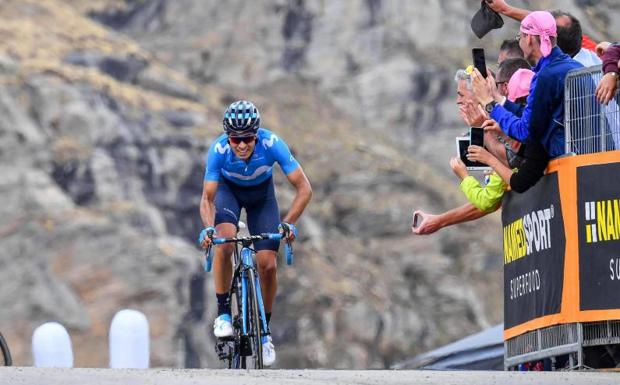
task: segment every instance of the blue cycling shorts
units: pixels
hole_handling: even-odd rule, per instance
[[[263,182],[255,186],[240,186],[221,178],[218,184],[215,200],[215,225],[223,223],[230,223],[238,226],[241,209],[245,208],[247,216],[248,227],[250,234],[255,235],[263,233],[276,233],[280,222],[279,210],[272,179],[270,178]],[[277,251],[279,247],[279,242],[271,240],[262,240],[254,242],[254,248],[256,251],[263,250],[270,250]]]

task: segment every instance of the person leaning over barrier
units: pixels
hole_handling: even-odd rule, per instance
[[[512,190],[522,193],[537,183],[542,176],[549,160],[564,154],[565,142],[564,123],[564,84],[567,73],[571,70],[584,67],[563,52],[555,45],[556,23],[552,15],[544,10],[531,13],[522,20],[520,30],[520,45],[535,74],[532,81],[526,107],[520,118],[505,108],[506,100],[494,97],[491,90],[495,88],[494,79],[490,76],[485,80],[476,69],[472,75],[472,85],[477,99],[494,120],[498,122],[502,130],[511,137],[525,144],[521,154],[526,159],[518,173],[499,173],[506,182],[510,184]]]
[[[444,227],[473,220],[480,218],[488,213],[477,208],[471,203],[466,204],[437,215],[428,213],[421,210],[414,210],[413,216],[420,216],[420,221],[416,227],[412,226],[412,232],[417,235],[424,235],[431,234]],[[465,115],[468,105],[471,106],[476,103],[473,97],[472,91],[470,71],[463,69],[458,69],[455,75],[456,89],[456,104],[463,119],[467,122]],[[484,114],[482,118],[484,121]]]
[[[454,173],[461,179],[460,188],[470,202],[477,208],[486,212],[494,212],[500,204],[503,196],[507,188],[507,184],[503,180],[496,171],[492,173],[488,176],[488,182],[483,187],[478,180],[468,174],[467,169],[465,165],[460,158],[456,157],[449,162]],[[519,103],[525,103],[524,99],[529,93],[529,86],[534,73],[528,69],[520,68],[509,78],[506,94],[509,101]],[[498,158],[483,148],[478,146],[470,146],[467,151],[480,155],[467,157],[471,160],[477,160],[482,162],[491,166],[489,162],[493,163],[492,158],[504,166],[514,171],[520,166],[520,162],[515,164],[515,158]],[[483,127],[486,127],[488,132],[501,130],[495,121],[491,119],[484,122]],[[514,151],[518,150],[519,143],[517,141]],[[507,154],[515,153],[507,150]]]
[[[420,216],[420,222],[417,227],[412,227],[412,232],[417,235],[426,235],[431,234],[445,227],[478,219],[499,208],[497,204],[491,209],[484,210],[477,207],[470,202],[460,206],[449,210],[440,214],[433,214],[418,210],[414,211],[413,216]],[[483,122],[489,118],[484,111],[479,111],[473,97],[471,90],[471,71],[468,66],[468,69],[459,69],[455,75],[455,80],[457,84],[457,92],[456,103],[459,108],[461,116],[467,125],[472,126],[477,119]],[[504,61],[505,65],[500,66],[498,73],[498,77],[505,76],[509,79],[513,72],[517,70],[519,66],[512,66],[509,59]],[[506,160],[504,146],[496,140],[498,146],[495,145],[491,146],[501,159],[502,154]],[[485,143],[490,143],[490,137],[496,136],[490,132],[485,132]],[[502,88],[500,92],[506,91],[502,94],[507,95],[508,88]]]

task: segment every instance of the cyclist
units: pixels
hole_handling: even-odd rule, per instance
[[[224,133],[213,142],[209,149],[200,208],[200,214],[204,226],[199,239],[202,247],[207,248],[211,242],[207,234],[214,234],[220,237],[233,237],[237,234],[240,212],[243,207],[246,211],[249,231],[254,234],[273,232],[277,229],[288,232],[287,239],[292,242],[297,234],[295,224],[312,197],[311,186],[301,166],[291,153],[286,143],[272,132],[260,126],[261,121],[258,109],[249,101],[241,100],[232,103],[224,112],[223,121]],[[214,333],[217,338],[232,336],[231,310],[229,294],[232,277],[232,243],[215,247],[213,270],[218,307],[218,315],[214,323]],[[279,245],[277,241],[263,240],[254,243],[267,323],[269,324],[277,288],[276,265],[276,256]],[[276,161],[297,193],[286,216],[281,221],[272,178],[272,168]],[[270,335],[263,337],[263,360],[265,366],[270,366],[275,360],[275,351]]]

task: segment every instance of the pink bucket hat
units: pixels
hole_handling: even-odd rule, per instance
[[[535,73],[528,69],[524,69],[519,69],[513,74],[508,83],[508,94],[507,98],[512,102],[520,98],[529,94],[530,86],[533,77]]]
[[[541,51],[544,57],[548,56],[550,54],[552,47],[549,36],[557,37],[557,28],[555,19],[550,12],[542,11],[535,11],[527,15],[522,21],[520,27],[520,32],[527,34],[540,36],[541,42]]]

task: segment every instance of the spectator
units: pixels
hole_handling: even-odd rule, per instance
[[[564,82],[568,71],[583,67],[565,54],[556,46],[556,23],[552,15],[544,11],[531,12],[521,23],[520,32],[520,44],[526,59],[533,66],[533,70],[536,74],[532,80],[526,106],[520,118],[503,106],[508,102],[493,96],[494,81],[491,76],[485,81],[477,70],[472,75],[474,93],[478,100],[498,123],[503,131],[511,137],[522,142],[527,139],[523,155],[526,161],[517,174],[500,174],[513,190],[522,193],[535,184],[542,176],[549,159],[564,154]]]
[[[464,70],[458,70],[455,76],[457,83],[457,104],[459,108],[459,113],[466,124],[471,127],[482,127],[483,123],[488,119],[488,115],[478,104],[471,91],[471,74],[473,70],[473,65]],[[498,136],[488,132],[485,136],[484,142],[488,149],[497,157],[501,159],[506,159],[506,155],[505,144],[508,139],[504,134],[500,132],[505,140],[499,139]]]
[[[508,100],[514,103],[525,105],[526,103],[526,98],[529,93],[531,82],[535,73],[529,69],[520,68],[513,74],[508,83],[507,90],[507,96]]]
[[[491,204],[493,199],[500,200],[507,186],[499,175],[499,173],[510,174],[517,171],[515,169],[521,165],[511,164],[510,152],[507,148],[508,163],[504,162],[482,148],[477,146],[471,146],[468,150],[468,159],[475,161],[479,161],[493,167],[494,173],[490,176],[496,180],[491,180],[485,189],[490,191],[481,191],[469,181],[470,187],[476,195],[473,201],[468,194],[468,198],[477,207],[483,209],[475,202],[481,202],[481,204]],[[511,78],[508,85],[508,100],[515,103],[522,104],[526,104],[526,98],[529,93],[530,88],[530,84],[534,76],[534,72],[528,69],[518,69]],[[484,126],[488,128],[498,123],[492,120],[485,122]],[[513,151],[517,151],[520,144],[518,142]],[[500,129],[497,126],[493,129]],[[497,180],[501,179],[501,183]]]
[[[457,92],[456,104],[460,107],[470,102],[475,100],[472,93],[472,86],[470,73],[465,69],[459,69],[456,73],[454,78],[457,85],[456,93]]]
[[[558,36],[557,40],[557,44],[563,52],[582,64],[586,67],[600,65],[601,61],[593,51],[582,48],[583,36],[581,25],[578,19],[571,14],[560,10],[555,10],[551,12],[555,18],[557,25],[557,32]]]
[[[455,174],[457,168],[463,169],[461,187],[470,202],[466,204],[437,215],[427,213],[421,210],[415,210],[414,215],[420,215],[421,221],[417,227],[412,229],[413,233],[419,235],[424,235],[433,233],[444,227],[477,219],[497,209],[506,186],[502,179],[497,176],[490,176],[486,186],[482,187],[474,177],[468,177],[466,168],[460,159],[456,158],[450,162]],[[473,96],[471,92],[471,77],[466,70],[458,70],[454,78],[457,83],[457,104],[460,109],[472,102]],[[529,67],[526,61],[519,62],[508,58],[500,68],[498,72],[498,78],[503,80],[503,76],[509,77],[522,66]],[[481,125],[488,126],[498,123],[488,119]],[[504,96],[508,95],[508,87],[500,89]],[[472,119],[465,115],[464,120],[469,124]],[[485,132],[485,143],[489,143],[488,136]],[[499,126],[496,131],[500,131]]]
[[[471,74],[473,70],[473,66],[471,65],[464,69],[458,69],[455,75],[455,80],[457,83],[457,96],[456,103],[459,109],[460,115],[465,123],[469,126],[479,126],[487,117],[483,109],[481,112],[477,106],[477,102],[472,92]]]
[[[514,39],[507,39],[502,42],[498,56],[497,63],[498,68],[506,59],[513,58],[523,58],[523,52],[520,47],[518,40]]]
[[[470,203],[458,207],[437,215],[428,213],[421,210],[414,211],[413,215],[421,217],[417,227],[412,227],[412,233],[419,235],[424,235],[431,234],[444,227],[473,220],[477,219],[487,214],[487,212],[480,210]],[[457,92],[456,103],[460,111],[467,106],[471,106],[476,103],[472,93],[472,89],[470,71],[463,69],[459,69],[456,73],[454,78],[457,85]]]
[[[498,91],[501,95],[506,97],[509,95],[508,88],[508,84],[512,76],[520,69],[526,69],[530,70],[532,68],[527,61],[521,57],[522,58],[510,58],[503,61],[498,70],[496,82],[497,87]],[[529,94],[529,88],[527,91]]]
[[[587,52],[593,50],[594,43],[587,35],[583,35],[579,21],[573,16],[566,12],[557,10],[552,12],[553,15],[556,19],[558,30],[558,45],[564,52],[572,57],[579,56],[574,58],[586,66],[597,65],[601,62]],[[531,11],[508,5],[505,0],[485,0],[489,7],[494,11],[514,19],[521,22]],[[569,47],[564,45],[564,36],[569,40],[578,36],[580,41],[579,48],[575,50],[574,43],[569,43]]]
[[[493,212],[499,205],[506,189],[507,185],[498,174],[497,172],[493,172],[489,177],[486,186],[481,186],[477,179],[469,175],[464,163],[457,157],[450,160],[450,165],[454,173],[461,179],[460,188],[470,202],[478,209],[487,212]],[[509,80],[507,92],[508,98],[511,102],[525,103],[525,98],[529,92],[529,86],[534,74],[532,70],[521,68],[516,70]],[[496,156],[493,157],[505,166],[513,168],[518,167],[518,164],[510,164],[516,160],[513,149],[506,143],[506,152],[507,160],[503,160]],[[483,127],[489,127],[498,123],[493,120],[484,121]],[[486,155],[485,161],[493,163],[489,160],[492,154],[484,151],[483,156]],[[520,144],[517,141],[514,148],[516,150]],[[478,152],[482,152],[484,149],[477,148]],[[501,68],[497,75],[499,79],[501,72]],[[473,145],[472,149],[478,147]],[[500,130],[497,126],[496,130]],[[507,59],[504,64],[508,62]]]
[[[603,72],[603,76],[596,89],[596,96],[598,101],[603,104],[608,104],[613,98],[617,90],[620,60],[620,45],[604,42],[597,46],[597,52],[601,52],[603,61],[602,72]]]
[[[460,188],[470,203],[483,212],[488,213],[495,211],[501,203],[501,199],[507,186],[502,179],[495,173],[488,175],[488,181],[485,186],[482,186],[479,181],[468,173],[466,166],[459,157],[453,157],[450,161],[450,165],[456,176],[460,178]]]

